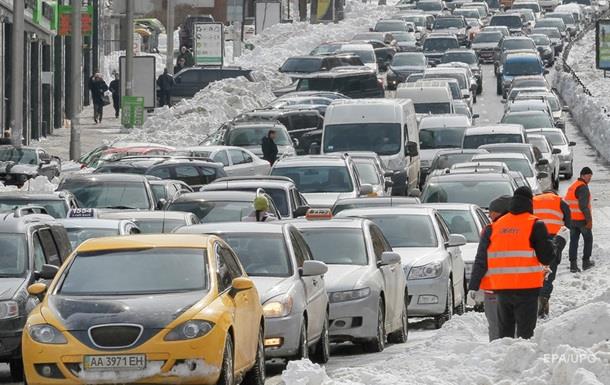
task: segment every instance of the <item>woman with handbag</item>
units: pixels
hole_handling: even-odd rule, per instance
[[[94,76],[90,86],[94,108],[94,120],[96,124],[102,122],[103,114],[103,107],[110,104],[110,100],[108,96],[104,93],[109,90],[108,86],[100,73],[96,73]]]

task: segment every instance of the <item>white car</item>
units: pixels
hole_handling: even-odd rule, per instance
[[[378,226],[367,219],[333,219],[324,220],[294,221],[295,225],[303,235],[315,259],[327,263],[328,269],[324,282],[329,296],[330,306],[330,331],[331,341],[349,341],[362,344],[366,351],[378,352],[384,349],[387,336],[391,342],[406,343],[408,331],[407,310],[409,296],[400,263],[400,255],[394,252]]]
[[[268,162],[260,158],[250,151],[241,147],[231,146],[209,145],[211,146],[200,146],[180,148],[170,153],[173,155],[183,155],[195,157],[209,158],[215,162],[222,163],[225,171],[228,176],[240,176],[263,175],[268,175],[271,167]]]
[[[439,213],[432,208],[414,207],[371,208],[345,210],[339,213],[336,217],[352,217],[367,218],[380,227],[392,248],[400,255],[409,293],[408,316],[413,317],[434,317],[437,329],[455,313],[462,314],[465,309],[466,289],[465,268],[460,248],[467,243],[465,237],[460,234],[451,234]]]
[[[537,129],[527,130],[528,134],[539,134],[545,136],[555,152],[559,150],[558,156],[559,160],[559,173],[563,175],[568,179],[572,178],[574,172],[573,159],[573,152],[572,147],[576,145],[574,141],[569,141],[565,133],[560,128],[547,128],[543,129]]]
[[[475,155],[472,159],[473,162],[484,162],[488,161],[493,162],[501,162],[505,163],[510,171],[518,171],[526,178],[528,183],[534,194],[539,194],[552,188],[553,186],[553,182],[550,175],[545,172],[537,172],[534,164],[528,159],[526,155],[517,153],[493,153],[489,154],[481,154]]]

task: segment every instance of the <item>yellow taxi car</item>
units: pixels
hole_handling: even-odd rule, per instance
[[[38,282],[28,288],[29,293],[44,298],[28,317],[22,339],[22,352],[27,384],[83,384],[87,383],[212,384],[233,385],[243,379],[244,384],[263,385],[265,380],[264,335],[264,319],[257,291],[229,246],[217,236],[168,234],[164,235],[141,235],[93,239],[82,243],[66,261],[49,286]]]

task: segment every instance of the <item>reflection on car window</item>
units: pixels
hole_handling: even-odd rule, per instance
[[[432,222],[428,215],[417,215],[383,216],[366,216],[379,226],[388,241],[393,248],[408,247],[437,247],[438,243]]]
[[[329,264],[362,265],[366,265],[368,261],[365,244],[364,235],[361,229],[340,228],[324,229],[300,229],[301,232],[312,252],[313,258]]]
[[[285,176],[293,180],[295,184],[301,193],[336,192],[350,192],[354,190],[351,178],[345,166],[302,166],[300,167],[280,167],[272,169],[272,175]]]
[[[431,181],[422,193],[422,202],[427,203],[442,203],[446,202],[453,203],[472,203],[484,208],[488,207],[491,201],[503,195],[512,195],[513,190],[509,181],[491,181],[469,180],[467,181]]]
[[[21,276],[25,271],[28,265],[28,258],[26,238],[23,234],[3,233],[0,236],[0,276]],[[42,254],[42,249],[36,237],[35,238],[34,247],[35,245],[35,267],[41,267],[44,262],[44,254]],[[38,249],[40,253],[36,252]]]
[[[479,243],[479,235],[475,221],[470,211],[468,210],[454,210],[440,209],[438,211],[448,227],[451,234],[460,234],[465,236],[468,243]]]

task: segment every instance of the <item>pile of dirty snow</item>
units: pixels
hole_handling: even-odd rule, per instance
[[[0,181],[0,192],[20,191],[29,192],[37,192],[41,193],[46,192],[52,192],[56,190],[59,183],[59,180],[56,178],[50,181],[46,176],[37,176],[37,177],[27,180],[21,188],[12,185],[6,186]]]

